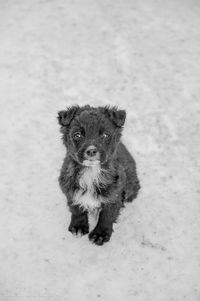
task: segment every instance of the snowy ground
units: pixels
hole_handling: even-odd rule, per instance
[[[200,145],[199,137],[200,123],[200,5],[199,0],[114,0],[50,0],[9,0],[0,2],[0,152],[1,179],[0,202],[0,301],[44,301],[83,301],[87,300],[120,301],[178,301],[182,300],[193,301],[200,300],[200,208],[199,163]],[[123,139],[136,159],[142,187],[139,197],[122,212],[111,241],[102,247],[92,245],[87,238],[76,238],[66,231],[70,217],[65,204],[65,198],[58,185],[57,179],[65,152],[61,140],[56,118],[57,111],[75,103],[97,105],[111,104],[126,108],[128,113]]]

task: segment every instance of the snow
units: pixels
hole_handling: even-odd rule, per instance
[[[77,301],[93,300],[114,301],[129,300],[144,301],[148,300],[161,301],[197,301],[200,297],[200,214],[199,161],[200,145],[199,140],[200,118],[200,84],[200,3],[196,0],[141,0],[104,0],[50,0],[10,0],[0,2],[0,109],[1,113],[0,136],[0,179],[0,301],[44,301]],[[57,112],[72,104],[88,104],[95,105],[117,105],[128,112],[123,140],[135,157],[142,188],[137,199],[123,210],[110,242],[101,247],[91,244],[87,236],[77,239],[67,231],[70,216],[57,180],[65,151],[60,138],[59,128],[56,118]]]

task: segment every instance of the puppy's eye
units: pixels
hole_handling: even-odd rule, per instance
[[[110,137],[110,134],[106,132],[105,131],[102,135],[103,138],[106,139]]]
[[[76,132],[73,136],[74,139],[76,140],[80,139],[82,135],[81,134],[80,132]]]

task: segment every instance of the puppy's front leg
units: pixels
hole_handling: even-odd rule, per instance
[[[98,245],[103,245],[104,243],[109,241],[113,231],[113,223],[116,222],[117,216],[118,218],[120,207],[121,209],[121,204],[117,203],[110,203],[108,204],[104,204],[99,216],[98,222],[95,228],[89,235],[89,239],[94,243]]]
[[[72,213],[71,218],[71,222],[68,229],[72,234],[79,235],[84,235],[88,233],[89,231],[88,216],[86,211],[82,211],[79,206],[75,205],[77,206],[71,206],[70,209]]]

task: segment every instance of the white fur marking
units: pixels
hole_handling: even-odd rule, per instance
[[[94,184],[99,187],[99,184],[104,181],[103,180],[101,172],[101,168],[99,162],[100,161],[92,161],[90,166],[88,166],[88,159],[87,162],[87,166],[82,170],[79,181],[79,184],[81,188],[77,191],[75,192],[74,199],[74,204],[78,205],[82,208],[86,210],[91,213],[98,209],[105,200],[101,197],[97,195],[96,190]]]
[[[85,190],[86,190],[94,192],[94,185],[92,184],[96,184],[98,187],[100,173],[101,171],[100,164],[97,162],[98,163],[94,162],[91,161],[91,165],[83,169],[83,171],[79,181],[80,186]]]

